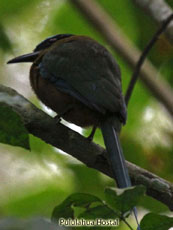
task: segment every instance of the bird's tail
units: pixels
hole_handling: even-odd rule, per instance
[[[113,125],[111,123],[113,122],[106,121],[104,122],[103,122],[101,126],[101,130],[103,135],[104,141],[107,151],[109,155],[109,159],[111,164],[113,175],[119,188],[131,187],[131,182],[127,168],[125,161],[125,160],[121,147],[118,136]]]
[[[101,125],[101,129],[104,140],[105,145],[108,153],[110,162],[112,169],[113,175],[119,188],[124,188],[129,187],[131,186],[131,182],[125,160],[122,150],[119,140],[118,135],[114,127],[113,122],[106,120]],[[137,211],[135,206],[133,209],[133,211],[138,227],[139,230],[140,228],[137,217]]]

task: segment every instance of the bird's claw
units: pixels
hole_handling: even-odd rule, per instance
[[[54,118],[57,125],[58,124],[61,122],[61,118],[60,115],[56,115]]]

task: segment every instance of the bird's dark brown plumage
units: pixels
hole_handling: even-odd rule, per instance
[[[75,124],[82,127],[86,127],[94,125],[99,123],[103,118],[102,114],[101,114],[96,111],[92,110],[73,97],[57,89],[56,86],[47,80],[41,77],[37,65],[33,64],[30,71],[30,79],[31,85],[37,96],[46,106],[50,108],[58,114],[60,114],[68,108],[71,107],[71,108],[68,112],[61,116],[62,117],[67,121]]]
[[[105,48],[90,38],[83,36],[72,36],[56,42],[48,49],[42,52],[31,67],[30,76],[31,85],[39,99],[50,108],[59,114],[66,110],[67,107],[71,106],[73,108],[68,112],[61,116],[66,120],[82,127],[85,127],[93,125],[97,125],[108,116],[116,115],[121,122],[125,123],[126,117],[126,111],[123,97],[121,91],[121,81],[119,68],[113,58]],[[71,88],[67,89],[60,85],[59,84],[59,79],[62,79],[64,84],[68,84]]]

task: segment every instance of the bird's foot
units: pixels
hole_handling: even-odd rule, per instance
[[[91,142],[93,141],[94,135],[97,127],[95,126],[94,125],[90,134],[87,138],[88,141]]]
[[[56,124],[59,124],[61,121],[61,116],[59,115],[57,115],[54,117]]]
[[[73,109],[73,105],[68,105],[70,106],[66,106],[68,107],[63,111],[54,117],[54,118],[56,122],[56,124],[59,124],[61,120],[61,116],[62,117],[68,113]]]

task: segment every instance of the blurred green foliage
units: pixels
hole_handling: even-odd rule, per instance
[[[26,0],[16,0],[5,2],[7,1],[1,0],[0,1],[0,18],[1,22],[3,20],[7,21],[5,20],[11,19],[12,21],[12,17],[14,17],[24,12],[27,12],[27,10],[29,7],[33,7],[37,5],[40,1],[41,0],[32,0],[28,1]]]
[[[63,230],[61,227],[61,229],[57,226],[52,223],[51,223],[45,219],[41,218],[35,218],[27,220],[14,218],[5,218],[1,220],[0,221],[0,229],[5,230],[39,230],[37,229],[46,230]]]
[[[0,42],[0,46],[1,48],[4,52],[9,51],[13,48],[12,47],[10,40],[7,35],[4,28],[3,27],[1,23],[0,26],[0,38],[1,36]]]
[[[30,135],[30,140],[31,152],[1,144],[0,147],[1,161],[0,180],[0,217],[13,216],[23,217],[42,216],[50,217],[53,208],[70,194],[74,192],[87,192],[102,198],[104,197],[104,187],[113,185],[114,183],[111,179],[92,169],[86,167],[71,157],[58,152],[50,146],[38,139]],[[111,48],[104,40],[96,30],[82,15],[78,10],[67,1],[49,0],[5,0],[0,0],[0,52],[1,56],[0,83],[8,85],[23,92],[25,96],[38,105],[29,87],[27,82],[21,77],[22,73],[27,79],[29,71],[29,66],[24,64],[16,66],[6,66],[10,50],[11,56],[29,52],[42,40],[49,36],[60,33],[64,33],[85,34],[97,40],[111,50]],[[128,120],[127,124],[122,131],[121,140],[126,159],[159,175],[168,180],[173,181],[172,169],[173,163],[173,126],[168,114],[158,102],[152,97],[152,93],[139,81],[135,87],[128,109]],[[99,0],[99,2],[137,47],[143,49],[154,33],[157,27],[145,13],[134,5],[131,0]],[[164,36],[162,36],[149,54],[149,58],[158,70],[158,77],[160,72],[164,77],[172,86],[173,82],[172,73],[173,48],[166,40]],[[118,54],[113,52],[113,54],[120,65],[122,74],[123,90],[125,92],[132,74],[132,70],[130,70],[126,63]],[[140,203],[141,207],[158,213],[168,210],[166,206],[149,197],[142,199]],[[103,141],[99,130],[98,129],[94,141],[103,145]],[[13,180],[15,187],[11,187],[12,175],[17,175]],[[35,174],[28,174],[35,168]],[[173,6],[172,0],[166,2]],[[22,179],[23,172],[28,173]],[[89,132],[87,129],[84,134]],[[123,226],[119,228],[123,230]]]

